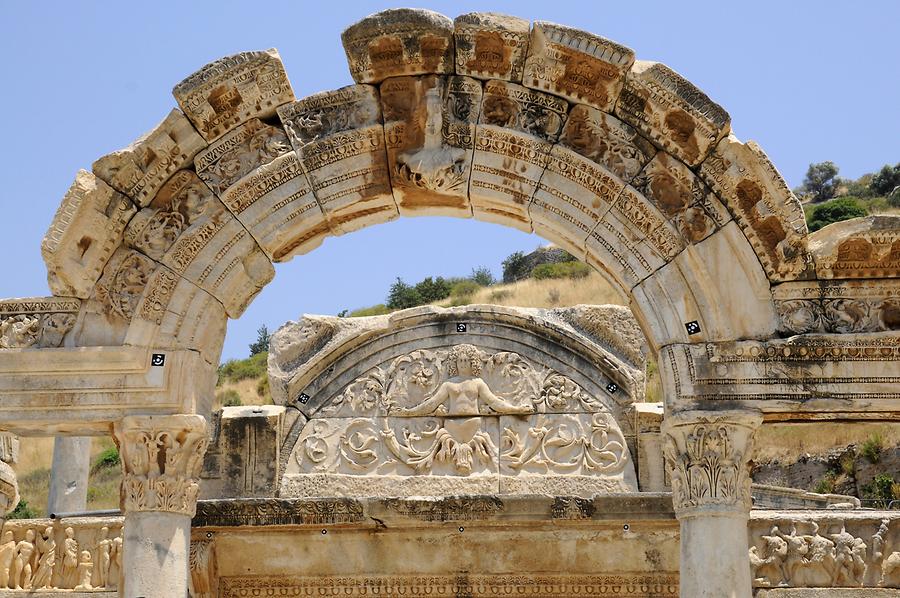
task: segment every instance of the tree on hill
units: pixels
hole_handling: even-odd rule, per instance
[[[900,162],[893,167],[886,165],[878,172],[873,176],[870,185],[871,190],[878,195],[885,196],[890,196],[894,190],[900,185]]]
[[[270,340],[270,335],[266,325],[262,325],[257,332],[257,340],[249,345],[250,353],[251,356],[264,352],[268,352]]]
[[[840,181],[837,176],[839,171],[838,167],[831,161],[825,161],[825,162],[810,164],[803,182],[802,190],[811,195],[812,201],[817,202],[825,201],[834,197]]]

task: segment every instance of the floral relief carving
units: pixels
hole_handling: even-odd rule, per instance
[[[162,511],[194,516],[199,489],[198,482],[202,462],[208,443],[205,421],[202,416],[166,416],[160,417],[135,416],[126,418],[115,426],[115,438],[120,450],[124,475],[122,483],[122,506],[125,511]]]
[[[363,476],[370,481],[379,476],[481,478],[499,475],[518,479],[519,486],[544,475],[597,478],[594,482],[585,481],[580,489],[628,490],[628,483],[622,481],[631,460],[623,434],[606,406],[571,379],[558,372],[535,366],[516,353],[503,351],[492,354],[468,343],[441,349],[420,349],[397,357],[385,367],[375,367],[347,385],[341,393],[315,412],[298,437],[287,472],[289,476],[330,476]]]
[[[740,513],[750,509],[750,478],[748,466],[753,435],[761,422],[761,417],[750,412],[688,412],[671,416],[664,421],[663,430],[666,440],[664,455],[670,474],[675,510],[682,516],[708,510]]]

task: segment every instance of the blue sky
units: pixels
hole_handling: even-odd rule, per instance
[[[142,2],[4,2],[0,50],[5,57],[0,113],[5,115],[0,196],[4,224],[0,238],[0,298],[48,295],[39,243],[77,169],[86,168],[100,155],[124,146],[156,124],[175,104],[170,92],[173,85],[208,62],[242,50],[278,47],[297,97],[351,83],[339,37],[341,30],[369,13],[403,4],[383,2]],[[810,161],[834,160],[844,176],[854,178],[900,159],[900,49],[896,35],[900,2],[726,2],[442,1],[418,0],[417,5],[453,16],[470,11],[493,11],[576,26],[633,47],[639,59],[663,61],[684,75],[729,111],[736,135],[759,142],[792,186],[799,185]],[[273,329],[303,313],[330,313],[381,302],[395,276],[412,282],[429,275],[467,275],[474,266],[486,265],[499,275],[501,259],[516,250],[529,250],[542,243],[538,237],[495,225],[443,218],[405,219],[327,241],[318,250],[277,267],[277,276],[240,320],[230,322],[224,357],[242,357],[263,322]]]

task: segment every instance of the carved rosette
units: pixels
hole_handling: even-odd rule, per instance
[[[191,516],[195,514],[199,488],[198,483],[202,462],[208,443],[205,418],[198,415],[174,415],[170,416],[138,416],[126,417],[115,425],[114,436],[120,452],[124,474],[121,489],[121,503],[123,512],[159,511]]]
[[[670,472],[674,507],[679,518],[701,515],[748,514],[751,506],[749,460],[754,435],[762,421],[760,414],[750,411],[694,411],[668,416],[661,427],[666,440],[665,459]]]

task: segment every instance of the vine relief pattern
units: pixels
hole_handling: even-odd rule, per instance
[[[300,434],[286,472],[296,488],[314,489],[313,479],[328,485],[330,480],[338,483],[337,492],[371,492],[378,478],[408,478],[401,487],[421,493],[454,491],[487,492],[501,492],[537,491],[562,477],[572,493],[589,495],[605,491],[627,491],[637,489],[626,443],[617,423],[604,404],[571,379],[559,373],[533,365],[513,352],[488,353],[472,345],[462,344],[445,349],[419,350],[395,358],[387,367],[377,367],[356,379],[314,415]]]

